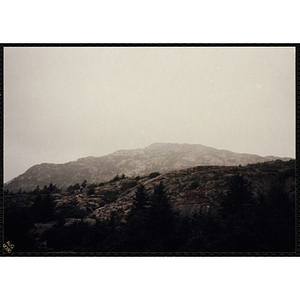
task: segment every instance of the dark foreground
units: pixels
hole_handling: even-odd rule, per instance
[[[294,188],[295,176],[295,161],[285,162],[276,162],[269,164],[260,164],[237,168],[232,176],[226,176],[226,167],[223,168],[222,179],[219,173],[215,183],[209,182],[214,189],[221,184],[224,178],[225,193],[214,193],[214,201],[202,199],[199,195],[203,195],[205,178],[198,175],[193,177],[184,177],[184,192],[193,196],[193,203],[201,202],[201,209],[188,214],[180,209],[180,202],[175,208],[172,194],[176,188],[164,184],[164,177],[157,177],[153,190],[145,188],[146,181],[140,181],[136,177],[134,185],[124,178],[123,187],[125,184],[135,193],[130,203],[130,209],[125,214],[119,210],[110,212],[109,217],[102,218],[77,206],[67,206],[56,201],[54,196],[63,193],[52,184],[42,190],[38,189],[30,193],[13,195],[7,191],[5,197],[5,216],[4,224],[5,242],[10,241],[15,245],[13,252],[76,252],[105,253],[110,252],[135,253],[166,252],[170,253],[183,252],[239,252],[246,253],[295,252],[295,205],[294,192],[287,191],[287,186]],[[97,185],[93,184],[85,188],[88,194],[97,193],[93,190]],[[260,181],[268,184],[268,188],[254,189]],[[176,173],[176,179],[177,184],[183,178]],[[113,203],[116,199],[107,197],[107,203]],[[122,183],[122,177],[113,179]],[[252,167],[254,175],[249,176]],[[106,196],[114,193],[110,193],[106,190]],[[182,195],[182,191],[178,191],[178,195]],[[72,195],[72,186],[69,191]]]

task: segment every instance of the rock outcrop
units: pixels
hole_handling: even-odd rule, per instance
[[[42,234],[60,221],[59,215],[63,215],[63,226],[69,226],[78,220],[91,224],[95,224],[97,220],[109,219],[113,214],[122,222],[126,222],[126,217],[134,205],[137,188],[141,184],[145,186],[145,191],[150,197],[155,189],[162,181],[173,210],[178,212],[183,216],[191,216],[195,213],[206,214],[210,212],[217,213],[222,200],[228,194],[231,177],[238,175],[242,175],[250,193],[252,201],[256,201],[260,197],[268,195],[273,187],[280,186],[288,196],[289,203],[295,203],[295,160],[284,162],[280,160],[270,162],[254,164],[244,166],[200,166],[158,174],[152,174],[142,177],[128,177],[122,176],[108,182],[95,185],[90,185],[84,188],[81,194],[79,189],[68,192],[56,192],[51,194],[54,204],[54,214],[56,221],[52,219],[42,222],[35,223],[30,230],[35,235],[38,246],[42,249],[45,245],[39,243],[39,239]],[[22,208],[30,208],[37,197],[33,194],[10,194],[5,196],[4,208],[8,208],[13,205]]]

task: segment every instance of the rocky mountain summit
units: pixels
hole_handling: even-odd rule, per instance
[[[38,186],[42,187],[51,183],[55,184],[59,189],[65,189],[69,186],[78,182],[85,180],[90,183],[107,182],[117,175],[124,174],[129,177],[142,176],[155,172],[163,173],[197,166],[207,166],[211,165],[226,166],[244,166],[251,163],[265,162],[278,159],[278,157],[269,156],[263,157],[257,155],[245,154],[240,154],[225,150],[220,150],[213,148],[200,145],[164,143],[155,143],[143,149],[125,150],[119,150],[111,154],[99,157],[91,157],[81,158],[76,161],[61,164],[43,163],[32,167],[25,172],[4,185],[4,189],[16,192],[21,188],[23,192],[32,190]],[[279,158],[283,160],[288,160],[288,158]]]

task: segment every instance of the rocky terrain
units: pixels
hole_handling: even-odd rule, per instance
[[[289,164],[278,161],[276,162],[239,167],[202,166],[164,173],[151,179],[151,175],[140,178],[126,178],[108,182],[99,187],[95,187],[92,194],[88,196],[88,187],[84,188],[81,195],[78,189],[72,196],[68,193],[54,194],[55,201],[58,209],[61,205],[75,203],[77,207],[89,213],[84,219],[88,222],[96,218],[110,218],[112,211],[125,216],[130,211],[136,193],[136,189],[139,184],[143,184],[147,193],[150,195],[161,181],[165,187],[171,203],[172,207],[185,215],[191,215],[196,212],[206,213],[212,207],[214,208],[218,206],[221,199],[228,191],[228,179],[238,174],[243,174],[244,179],[249,183],[249,187],[254,197],[257,197],[262,194],[267,195],[270,191],[272,185],[282,179],[281,174],[284,178],[284,189],[292,200],[295,196],[294,160]]]
[[[269,162],[252,164],[245,166],[200,166],[168,172],[162,174],[155,172],[143,177],[137,176],[117,176],[110,181],[94,183],[88,182],[82,193],[78,188],[60,192],[54,189],[51,195],[54,204],[53,208],[56,215],[64,214],[63,226],[69,226],[75,222],[82,221],[89,224],[95,224],[97,220],[108,220],[113,215],[124,223],[133,206],[137,189],[141,185],[145,186],[145,191],[149,196],[162,181],[173,210],[178,212],[183,216],[192,216],[196,213],[205,214],[218,212],[221,202],[228,193],[230,180],[238,174],[242,175],[251,194],[251,198],[254,202],[261,197],[267,197],[273,187],[281,185],[290,202],[295,202],[295,160],[284,162],[279,160]],[[9,209],[13,205],[26,208],[32,206],[35,200],[35,194],[11,194],[5,195],[5,207]],[[42,248],[45,242],[39,244],[39,239],[42,233],[54,226],[59,221],[51,219],[43,221],[35,221],[34,226],[29,229],[35,236],[38,247]]]
[[[13,192],[18,192],[20,188],[24,191],[34,190],[37,186],[42,187],[51,183],[55,184],[59,189],[65,189],[69,186],[86,180],[90,183],[95,183],[104,182],[110,180],[117,175],[124,174],[129,177],[144,176],[153,172],[158,172],[163,173],[175,170],[179,170],[196,166],[207,166],[211,165],[226,166],[244,166],[248,164],[275,160],[277,157],[270,156],[264,157],[256,155],[244,154],[240,154],[225,150],[220,150],[213,148],[200,145],[163,143],[156,143],[143,149],[127,150],[120,150],[108,155],[100,157],[88,157],[79,159],[75,161],[63,164],[57,164],[45,163],[33,166],[24,173],[4,185],[4,190],[8,189]],[[279,158],[283,160],[290,160],[287,158]]]

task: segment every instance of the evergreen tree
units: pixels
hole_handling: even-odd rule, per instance
[[[165,191],[164,185],[161,181],[160,184],[155,188],[152,196],[149,210],[148,227],[148,245],[147,250],[156,252],[167,251],[174,251],[175,235],[176,216],[172,209],[171,205]]]
[[[105,251],[105,246],[106,230],[105,221],[101,221],[101,220],[97,218],[96,221],[95,226],[94,224],[92,234],[90,237],[91,239],[92,251],[97,252],[101,252]]]
[[[134,252],[141,252],[145,251],[148,239],[147,231],[148,229],[148,214],[147,205],[149,200],[147,194],[145,193],[145,189],[144,185],[138,185],[133,206],[126,219],[126,223],[123,230],[123,246],[125,251]]]
[[[232,178],[231,183],[230,181],[229,191],[227,195],[223,200],[221,204],[223,214],[239,214],[242,218],[248,203],[249,205],[250,195],[247,184],[242,176],[238,174]]]
[[[222,220],[220,224],[223,232],[222,237],[223,244],[222,247],[223,251],[233,252],[245,252],[249,251],[249,247],[253,244],[251,238],[252,225],[254,220],[252,207],[251,204],[251,195],[247,184],[243,177],[238,174],[232,178],[227,196],[221,201],[221,212]]]
[[[82,184],[81,185],[84,189],[87,185],[87,180],[84,180]]]
[[[295,205],[294,201],[291,201],[284,190],[284,185],[281,183],[274,183],[269,193],[266,197],[260,197],[260,200],[256,215],[257,223],[257,236],[261,250],[261,251],[276,252],[295,252],[295,242],[296,236],[295,227]]]
[[[133,209],[133,211],[138,210],[136,211],[141,211],[145,210],[147,204],[149,200],[147,195],[145,191],[145,186],[141,184],[137,187],[137,191],[135,197],[135,201]]]
[[[55,204],[52,197],[49,193],[48,193],[44,195],[40,194],[37,195],[31,208],[32,215],[34,220],[34,222],[41,222],[45,223],[52,220],[54,216],[54,212]]]

